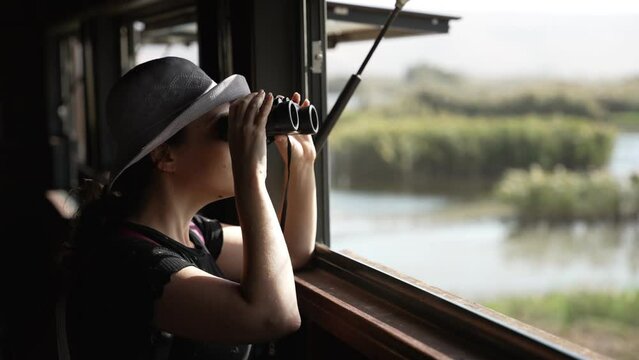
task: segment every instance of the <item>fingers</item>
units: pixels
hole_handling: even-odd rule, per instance
[[[279,153],[283,161],[286,162],[287,160],[287,142],[288,136],[286,135],[276,135],[275,138],[275,143]]]
[[[294,162],[302,160],[305,162],[313,163],[316,157],[316,153],[311,135],[298,134],[294,135],[277,135],[275,138],[275,143],[282,160],[286,163],[288,160],[287,138],[290,143],[291,149],[291,155]]]
[[[237,127],[243,120],[245,116],[246,110],[249,104],[252,100],[258,93],[254,92],[243,97],[237,99],[231,104],[229,112],[230,119],[233,119],[233,125]],[[231,113],[233,115],[231,118]]]
[[[260,127],[265,127],[268,119],[268,115],[269,115],[271,110],[273,101],[274,99],[273,94],[269,92],[265,97],[263,101],[259,112],[255,120],[256,121],[256,125]]]
[[[258,125],[260,121],[256,116],[261,107],[265,97],[265,94],[263,90],[260,90],[249,102],[246,107],[246,111],[244,117],[247,122],[252,120],[254,124]]]
[[[249,94],[232,102],[229,111],[229,118],[234,119],[233,121],[234,125],[238,125],[244,121],[251,122],[255,125],[264,124],[272,106],[273,98],[271,93],[267,94],[262,90]]]
[[[292,101],[297,104],[301,106],[299,107],[306,107],[310,105],[311,104],[309,100],[307,99],[306,99],[300,104],[301,99],[301,95],[297,92],[294,92],[294,93],[291,98]]]
[[[299,134],[293,136],[291,141],[296,143],[300,150],[299,156],[304,159],[310,162],[314,162],[316,155],[316,151],[313,142],[312,136],[307,134]]]
[[[229,112],[229,117],[231,118],[249,121],[252,119],[255,125],[265,126],[269,114],[272,108],[274,97],[271,93],[266,94],[263,89],[258,92],[254,92],[234,101],[231,105]],[[301,100],[301,95],[296,91],[292,96],[291,101],[299,105]],[[300,107],[306,107],[310,105],[310,101],[306,99],[301,103]]]
[[[293,135],[295,139],[301,143],[309,142],[313,143],[312,136],[308,134],[295,134],[297,135]]]

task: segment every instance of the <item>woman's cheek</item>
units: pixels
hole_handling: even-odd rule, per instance
[[[227,144],[227,146],[218,147],[214,161],[214,168],[211,175],[216,183],[216,188],[224,194],[217,194],[223,197],[234,196],[232,166],[230,154]]]

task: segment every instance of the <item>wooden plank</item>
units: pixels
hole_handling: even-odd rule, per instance
[[[461,358],[471,359],[480,358],[503,359],[517,358],[570,359],[604,359],[604,356],[484,307],[413,279],[408,278],[378,264],[366,263],[332,252],[328,247],[317,245],[315,258],[309,269],[295,274],[301,314],[370,358],[428,358],[432,359]]]

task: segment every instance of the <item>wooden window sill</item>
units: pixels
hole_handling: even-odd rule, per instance
[[[296,273],[296,281],[299,305],[303,318],[310,320],[369,358],[400,359],[429,358],[439,359],[482,358],[538,358],[597,359],[604,356],[474,303],[462,299],[438,289],[397,274],[389,274],[392,270],[380,271],[359,260],[331,251],[328,247],[317,244],[315,257],[308,268]]]

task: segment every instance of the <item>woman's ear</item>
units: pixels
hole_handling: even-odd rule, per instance
[[[162,144],[150,152],[151,159],[157,169],[163,172],[174,172],[176,168],[176,160],[173,152],[169,145],[165,144]]]

